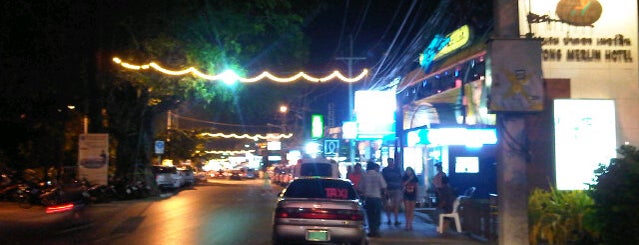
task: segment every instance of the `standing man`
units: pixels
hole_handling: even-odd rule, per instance
[[[368,236],[375,237],[379,237],[379,228],[381,223],[382,201],[382,196],[387,186],[387,185],[383,177],[379,172],[379,165],[369,160],[366,167],[366,172],[362,174],[360,181],[357,187],[364,198],[365,202],[364,209],[365,207],[369,230]]]
[[[446,186],[447,184],[444,183],[444,178],[447,178],[446,174],[443,172],[441,162],[439,162],[434,165],[436,168],[437,173],[436,174],[433,178],[432,183],[435,190],[435,191],[437,203],[438,207],[439,205],[443,190]]]
[[[388,186],[387,185],[386,208],[385,206],[387,220],[387,224],[391,226],[391,212],[394,216],[394,224],[397,225],[401,224],[398,219],[398,215],[401,204],[403,199],[402,192],[402,174],[400,169],[396,165],[393,158],[387,158],[388,166],[382,170],[382,174]]]

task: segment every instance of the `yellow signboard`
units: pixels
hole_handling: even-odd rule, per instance
[[[446,37],[449,40],[447,45],[438,52],[435,56],[433,60],[436,60],[443,57],[448,54],[468,44],[470,40],[470,27],[467,25],[465,25],[448,34]]]

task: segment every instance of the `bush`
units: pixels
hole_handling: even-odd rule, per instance
[[[593,200],[589,197],[587,192],[578,190],[570,191],[560,191],[553,188],[549,191],[540,189],[535,189],[529,198],[528,210],[529,218],[529,240],[531,244],[535,245],[542,241],[551,244],[586,244],[592,235],[592,231],[589,226],[584,225],[584,221],[591,212],[593,207]]]
[[[590,186],[590,194],[595,203],[592,224],[595,225],[600,234],[603,244],[639,244],[639,213],[637,209],[639,205],[639,153],[636,147],[628,145],[624,145],[618,149],[618,154],[622,157],[613,159],[607,167],[602,165],[596,172],[595,184]]]

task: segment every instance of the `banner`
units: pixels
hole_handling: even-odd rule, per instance
[[[108,151],[108,134],[83,134],[79,136],[78,170],[80,179],[85,178],[92,184],[107,184],[108,180],[108,158],[109,160]]]

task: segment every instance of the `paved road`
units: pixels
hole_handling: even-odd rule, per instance
[[[44,208],[37,206],[27,209],[20,208],[14,203],[0,202],[0,238],[3,244],[249,244],[270,244],[270,228],[271,216],[275,198],[281,187],[260,179],[239,181],[211,180],[204,184],[180,191],[174,195],[149,198],[143,200],[119,201],[103,204],[93,204],[77,211],[55,215],[44,214]],[[381,225],[381,237],[369,238],[369,244],[450,244],[473,245],[487,244],[473,239],[466,235],[450,231],[444,234],[438,234],[435,227],[425,215],[418,214],[413,231],[404,231],[402,226]],[[405,222],[402,214],[401,223]]]

